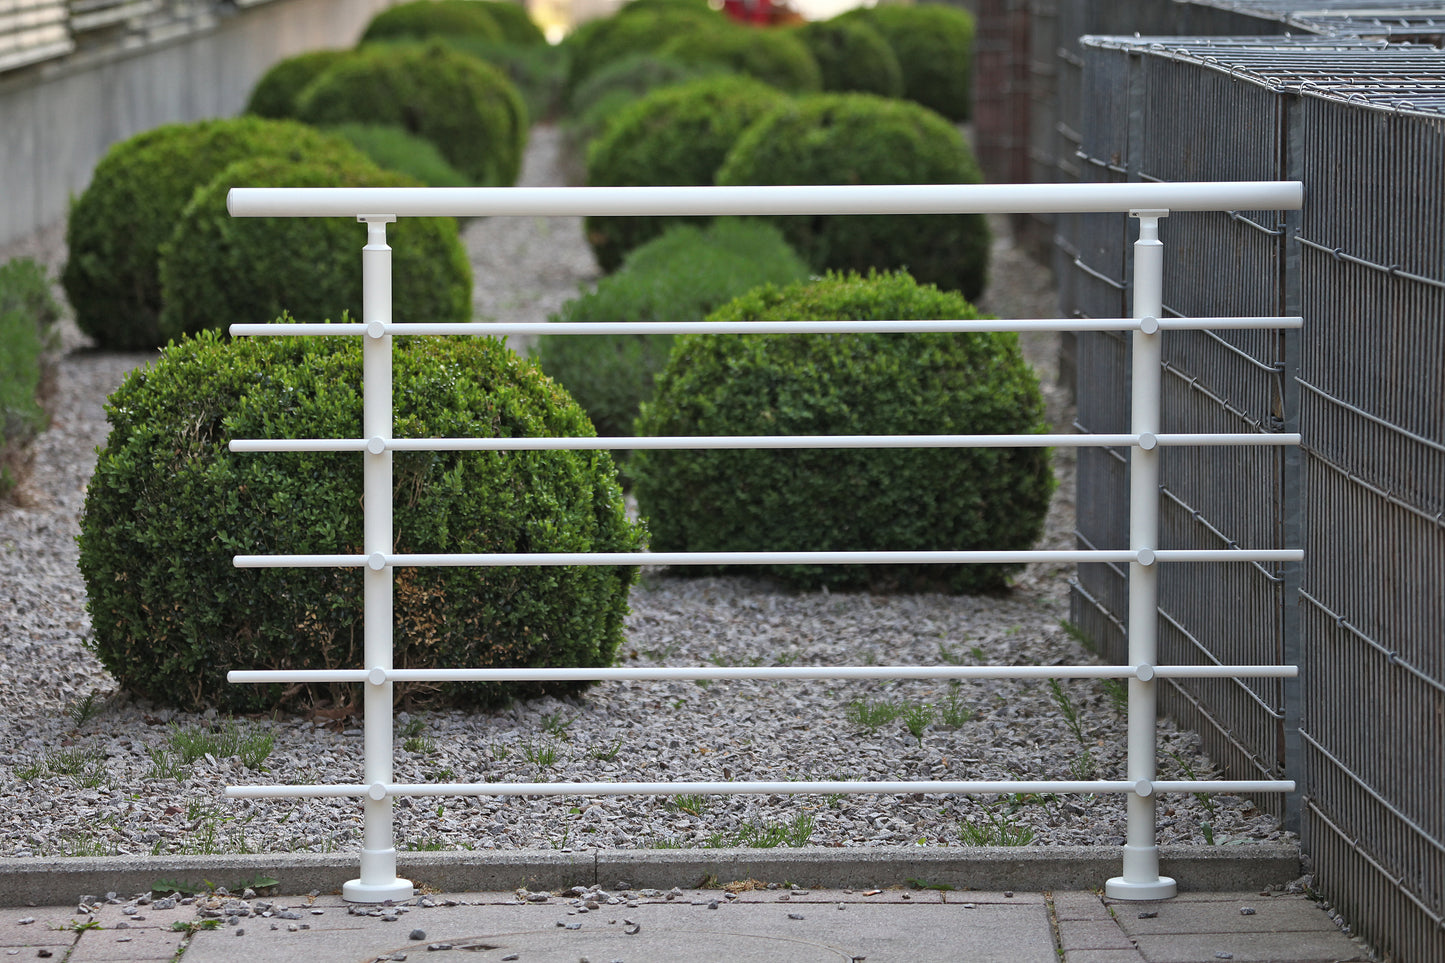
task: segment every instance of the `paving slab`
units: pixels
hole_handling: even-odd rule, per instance
[[[1347,937],[1337,931],[1333,933],[1316,932],[1207,934],[1166,934],[1138,937],[1137,945],[1146,963],[1215,963],[1222,960],[1231,960],[1235,963],[1361,963],[1374,959]]]
[[[366,963],[400,954],[437,963],[453,958],[497,962],[510,956],[525,963],[575,963],[579,960],[683,963],[892,960],[926,963],[965,960],[993,963],[1056,963],[1057,958],[1047,906],[1044,899],[946,902],[942,893],[919,893],[917,899],[877,901],[858,892],[814,892],[788,899],[729,900],[718,890],[584,911],[556,897],[546,903],[520,904],[512,894],[467,894],[465,905],[416,908],[394,919],[355,916],[341,910],[303,920],[310,928],[292,930],[276,921],[243,920],[244,936],[234,936],[235,926],[197,933],[182,958],[185,963],[227,963],[260,959],[303,959],[310,963]]]
[[[1328,916],[1312,901],[1289,898],[1277,898],[1251,893],[1235,894],[1212,894],[1208,900],[1186,895],[1167,901],[1150,902],[1147,916],[1141,918],[1138,912],[1130,912],[1130,904],[1115,904],[1120,929],[1132,936],[1164,934],[1311,931],[1319,928],[1322,918],[1328,922]]]

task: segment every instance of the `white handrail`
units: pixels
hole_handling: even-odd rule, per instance
[[[1303,187],[1298,181],[1213,182],[1092,184],[977,184],[752,186],[411,188],[233,188],[228,192],[227,207],[232,216],[368,217],[373,216],[589,216],[891,214],[1008,213],[1089,213],[1149,210],[1199,211],[1299,209],[1303,203]]]
[[[1160,344],[1163,331],[1210,328],[1300,327],[1301,318],[1161,318],[1163,263],[1157,223],[1172,210],[1297,210],[1304,199],[1299,182],[1188,183],[586,188],[234,188],[227,199],[234,216],[344,216],[366,221],[369,239],[363,251],[363,319],[355,323],[237,324],[230,329],[235,336],[362,336],[363,437],[347,439],[233,440],[232,451],[341,451],[361,453],[364,462],[363,549],[360,554],[235,556],[236,567],[355,567],[364,569],[364,668],[329,670],[233,671],[227,678],[236,683],[360,682],[364,687],[364,781],[354,785],[229,787],[233,798],[360,796],[366,811],[360,877],[342,888],[346,900],[372,902],[410,897],[413,886],[396,875],[391,806],[396,795],[492,795],[858,792],[862,793],[1126,792],[1128,823],[1122,875],[1106,882],[1105,893],[1118,899],[1159,899],[1176,895],[1176,882],[1160,875],[1153,800],[1157,792],[1293,792],[1291,780],[1155,780],[1157,681],[1164,678],[1292,678],[1296,666],[1156,665],[1158,564],[1181,562],[1294,562],[1303,556],[1298,549],[1179,550],[1158,548],[1158,464],[1160,448],[1183,445],[1298,445],[1298,434],[1161,432]],[[386,242],[386,223],[410,216],[764,214],[893,214],[966,212],[1043,213],[1127,212],[1139,219],[1132,318],[1112,319],[618,323],[393,323],[391,312],[391,251]],[[415,335],[686,333],[791,334],[1003,331],[1131,331],[1134,360],[1130,431],[1106,435],[909,435],[511,439],[395,439],[392,434],[391,355],[394,336]],[[1129,549],[1054,551],[404,554],[393,553],[391,456],[396,451],[477,450],[993,447],[1081,447],[1086,445],[1130,448],[1131,517]],[[394,668],[392,645],[392,576],[396,567],[470,565],[653,565],[906,562],[927,563],[1032,562],[1129,564],[1129,664],[1120,666],[988,666],[575,668]],[[397,681],[470,682],[517,680],[798,679],[807,678],[1118,678],[1128,682],[1128,772],[1124,780],[1063,781],[398,784],[392,780],[392,688]]]

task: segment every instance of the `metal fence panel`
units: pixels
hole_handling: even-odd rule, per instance
[[[1299,176],[1311,203],[1285,224],[1262,213],[1172,215],[1164,222],[1170,246],[1186,253],[1193,275],[1166,276],[1166,309],[1181,314],[1267,311],[1294,303],[1306,322],[1297,342],[1250,333],[1181,333],[1168,339],[1166,391],[1178,430],[1275,429],[1289,398],[1298,395],[1299,426],[1306,442],[1298,463],[1275,452],[1168,452],[1162,536],[1181,546],[1233,540],[1252,545],[1278,545],[1299,516],[1309,561],[1298,575],[1298,604],[1291,604],[1290,579],[1266,566],[1229,572],[1170,569],[1161,585],[1162,645],[1172,661],[1195,647],[1212,658],[1239,659],[1298,646],[1304,681],[1296,736],[1279,710],[1284,682],[1225,685],[1197,680],[1177,686],[1184,721],[1200,728],[1227,772],[1277,772],[1283,764],[1302,781],[1300,830],[1320,887],[1376,946],[1398,959],[1445,959],[1445,728],[1445,357],[1445,55],[1434,49],[1346,37],[1390,36],[1361,3],[1334,20],[1341,39],[1103,39],[1086,42],[1086,61],[1134,58],[1142,65],[1125,78],[1142,99],[1142,118],[1124,164],[1142,179]],[[1080,528],[1098,518],[1091,540],[1108,543],[1110,469],[1098,459],[1079,459]],[[1098,626],[1111,627],[1119,593],[1102,591],[1081,573],[1073,608]],[[1115,359],[1080,350],[1080,424],[1099,417],[1088,387],[1117,372]],[[1256,478],[1256,499],[1244,506],[1219,497],[1221,478]],[[1284,4],[1188,4],[1231,14],[1289,13]],[[1203,589],[1236,602],[1234,612],[1208,611],[1189,596]]]

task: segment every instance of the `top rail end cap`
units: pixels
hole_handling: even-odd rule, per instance
[[[236,216],[233,206],[233,200],[235,188],[231,188],[227,190],[226,207],[228,215],[233,217]]]

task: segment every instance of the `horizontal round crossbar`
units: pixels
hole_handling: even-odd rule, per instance
[[[240,439],[229,442],[230,451],[241,453],[270,452],[366,452],[377,454],[389,451],[645,450],[834,449],[1106,447],[1260,446],[1298,446],[1302,436],[1294,433],[1142,434],[898,435],[695,436],[520,438],[344,439]]]
[[[1189,562],[1286,562],[1303,560],[1303,551],[1290,549],[1270,550],[1221,549],[1213,550],[1071,550],[864,552],[573,553],[464,554],[280,555],[234,555],[232,564],[238,568],[340,568],[373,566],[428,567],[629,566],[841,564],[1053,564]]]
[[[412,668],[253,670],[231,670],[226,677],[233,683],[365,683],[377,685],[394,682],[600,681],[776,680],[839,679],[868,680],[914,679],[1008,679],[1173,678],[1296,677],[1298,667],[1275,665],[1089,666],[988,666],[897,665],[889,666],[682,667]]]
[[[685,322],[494,322],[335,323],[295,322],[240,323],[229,326],[231,336],[477,336],[536,335],[729,334],[964,333],[1025,331],[1038,332],[1077,332],[1153,330],[1260,329],[1298,328],[1304,323],[1301,317],[1255,316],[1251,317],[1057,319],[748,321],[744,322],[699,321]]]
[[[856,793],[881,794],[923,793],[954,794],[1073,793],[1136,793],[1144,797],[1161,792],[1212,792],[1238,794],[1294,791],[1295,782],[1279,780],[1198,780],[1164,781],[1091,780],[1087,781],[909,781],[887,782],[835,781],[745,782],[518,783],[354,784],[274,786],[263,785],[227,787],[226,794],[232,798],[295,798],[419,796],[552,796],[566,795],[811,794]]]

